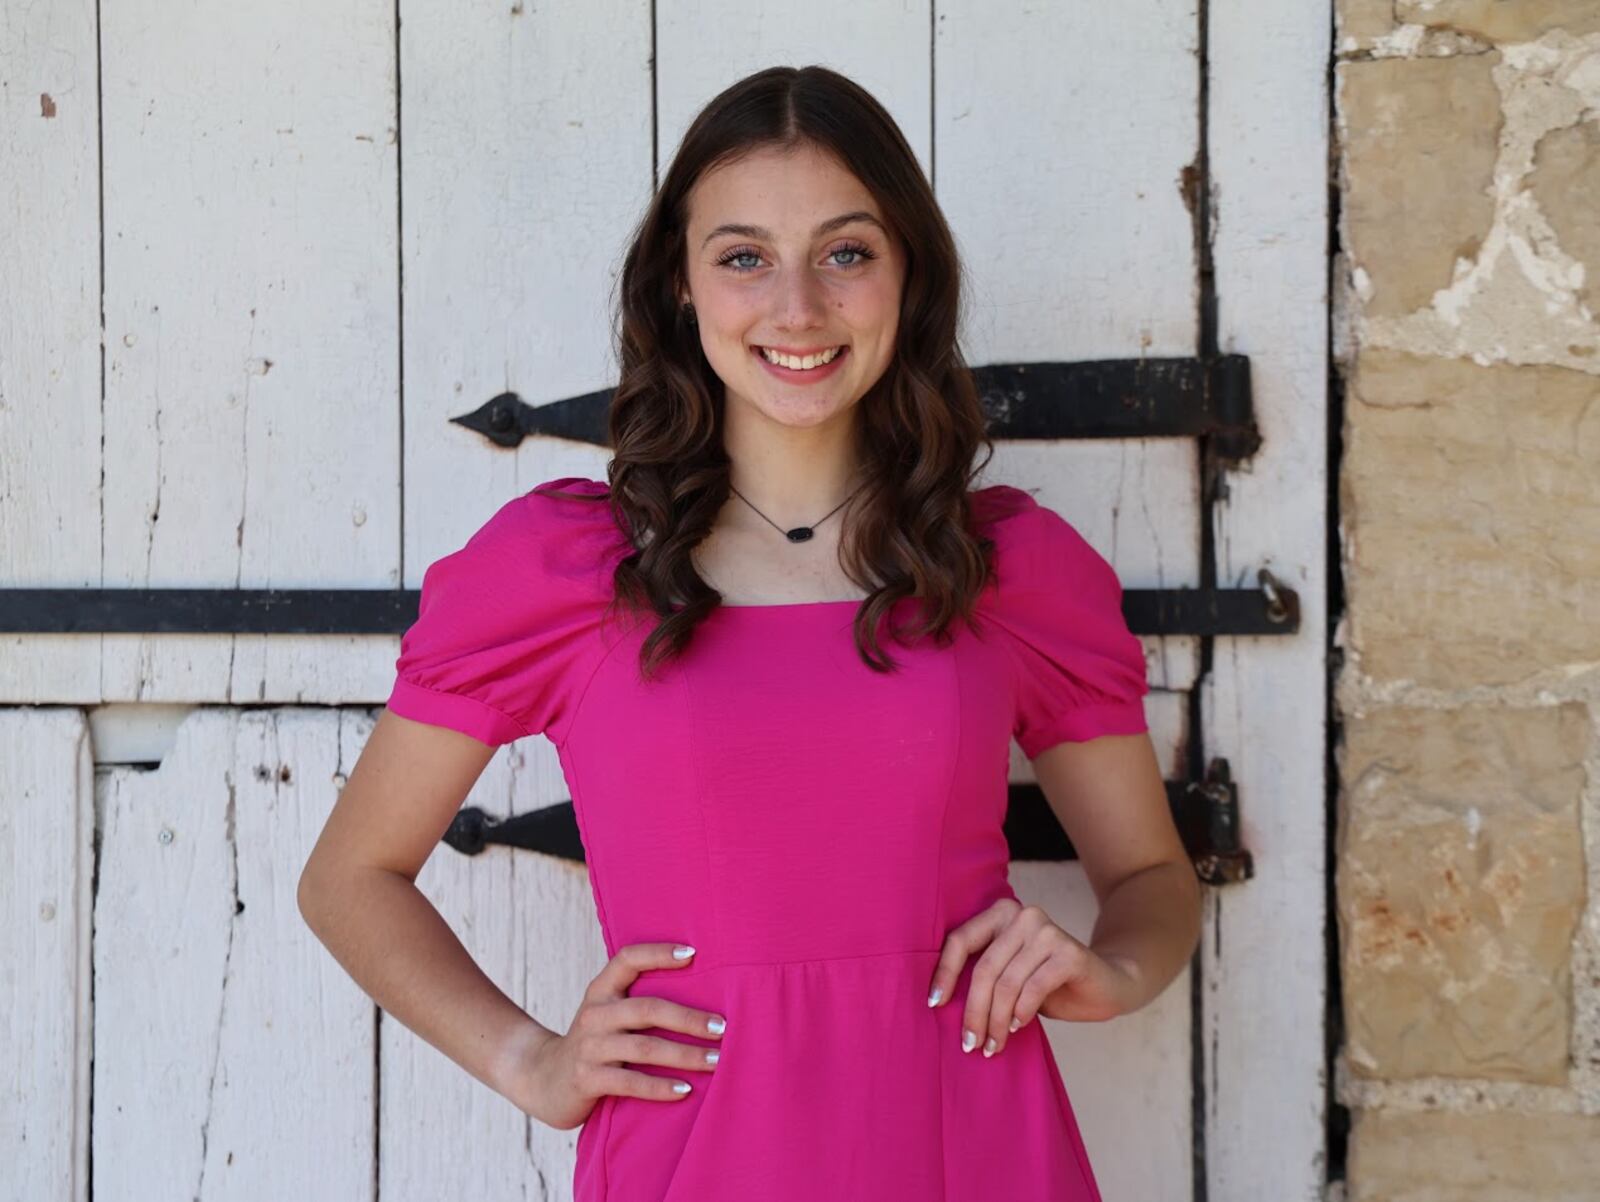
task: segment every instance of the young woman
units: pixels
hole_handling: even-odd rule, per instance
[[[1100,1021],[1144,1006],[1180,972],[1198,939],[1199,886],[1172,824],[1144,717],[1145,667],[1112,567],[1060,515],[1007,484],[969,490],[986,421],[957,343],[960,267],[950,232],[904,136],[874,99],[840,74],[815,67],[766,69],[719,94],[696,119],[633,239],[621,281],[620,380],[610,412],[608,481],[562,476],[506,503],[460,548],[427,568],[418,621],[404,634],[392,695],[303,873],[300,905],[315,933],[382,1007],[539,1121],[578,1135],[577,1202],[814,1202],[818,1199],[1081,1202],[1099,1193],[1040,1018]],[[491,984],[412,882],[497,745],[541,732],[557,746],[579,821],[608,958],[564,1033],[541,1026]],[[1071,837],[1102,907],[1088,946],[1012,892],[1004,833],[1008,744],[1016,737]]]

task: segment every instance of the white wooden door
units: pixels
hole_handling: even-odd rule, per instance
[[[599,0],[581,5],[399,5],[288,4],[195,8],[0,1],[1,164],[17,207],[0,238],[0,587],[408,587],[506,498],[554,475],[604,476],[604,448],[544,438],[502,451],[448,420],[511,388],[538,405],[612,384],[608,306],[626,235],[695,109],[733,79],[773,63],[825,63],[857,78],[890,108],[934,182],[975,284],[964,345],[973,363],[1183,356],[1214,348],[1250,356],[1263,449],[1204,504],[1194,444],[1178,439],[1003,444],[987,477],[1041,490],[1138,588],[1201,585],[1250,588],[1264,565],[1302,595],[1302,631],[1290,638],[1149,639],[1152,727],[1169,777],[1186,776],[1193,742],[1231,764],[1256,877],[1211,893],[1198,963],[1145,1011],[1102,1025],[1047,1024],[1107,1201],[1318,1198],[1324,1161],[1323,777],[1326,299],[1326,5],[1208,4],[755,3]],[[0,635],[0,821],[7,1047],[29,1088],[0,1095],[0,1138],[16,1150],[8,1197],[82,1199],[102,1197],[568,1197],[575,1135],[540,1128],[375,1010],[303,929],[293,904],[294,875],[386,695],[398,642],[391,636]],[[441,847],[419,881],[495,981],[544,1023],[563,1030],[604,953],[582,865],[498,847],[471,858]],[[500,753],[468,801],[501,816],[566,799],[553,748],[537,739]],[[1094,903],[1077,864],[1015,864],[1016,889],[1086,936]]]

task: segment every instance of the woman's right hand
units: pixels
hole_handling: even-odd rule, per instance
[[[548,1034],[519,1060],[513,1094],[524,1112],[553,1128],[565,1131],[583,1124],[601,1097],[611,1094],[674,1102],[689,1093],[687,1078],[667,1077],[620,1067],[622,1062],[655,1064],[688,1073],[711,1071],[718,1050],[638,1032],[653,1027],[703,1038],[720,1038],[725,1027],[724,1016],[652,996],[629,997],[626,990],[646,970],[680,967],[693,961],[693,949],[679,958],[672,953],[680,946],[666,941],[623,945],[591,982],[565,1036]]]

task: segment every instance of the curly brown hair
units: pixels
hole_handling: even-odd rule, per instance
[[[613,609],[623,603],[661,618],[640,649],[643,676],[688,646],[694,627],[720,604],[720,595],[696,572],[690,553],[708,534],[730,494],[730,462],[722,438],[723,383],[706,360],[695,330],[678,303],[686,278],[688,196],[701,175],[760,149],[795,150],[808,144],[835,157],[870,191],[905,251],[906,267],[894,359],[857,406],[865,484],[844,511],[838,562],[849,578],[870,591],[855,615],[854,640],[862,661],[878,672],[896,667],[878,643],[878,629],[898,600],[913,596],[921,602],[919,622],[890,630],[897,640],[930,635],[943,644],[956,618],[976,626],[976,599],[990,577],[993,541],[975,529],[968,487],[994,453],[975,380],[957,345],[963,270],[953,236],[913,152],[893,119],[869,92],[843,74],[815,65],[764,68],[714,96],[689,126],[659,188],[633,233],[620,278],[616,329],[620,377],[608,410],[608,494],[581,494],[582,499],[607,504],[634,548],[615,568]]]

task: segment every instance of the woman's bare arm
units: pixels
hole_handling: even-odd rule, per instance
[[[1061,742],[1033,760],[1036,779],[1072,843],[1100,907],[1089,945],[1098,955],[1120,959],[1141,982],[1145,1003],[1159,995],[1188,963],[1199,940],[1203,896],[1200,883],[1174,823],[1158,761],[1149,734],[1107,735],[1080,742]]]
[[[300,911],[312,931],[361,988],[385,1010],[480,1081],[527,1109],[527,1100],[510,1070],[525,1062],[526,1049],[555,1034],[530,1017],[481,971],[441,915],[415,885],[415,879],[496,749],[459,732],[411,720],[383,710],[301,873],[297,895]]]

